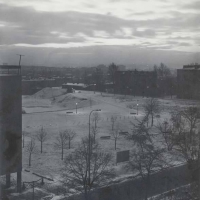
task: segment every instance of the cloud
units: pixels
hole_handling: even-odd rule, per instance
[[[67,32],[70,34],[75,34],[79,32],[82,32],[91,37],[93,30],[103,30],[112,33],[119,29],[123,26],[129,26],[133,23],[116,17],[105,15],[95,14],[75,12],[38,12],[33,9],[29,7],[14,7],[2,5],[0,7],[0,19],[3,21],[14,23],[19,26],[20,26],[22,30],[29,30],[30,32],[36,30],[52,31],[54,29],[57,31]]]
[[[9,45],[21,43],[31,44],[35,45],[45,43],[67,43],[74,42],[72,43],[81,42],[85,42],[86,40],[85,38],[81,37],[73,37],[69,38],[59,37],[49,32],[42,31],[36,30],[34,31],[22,30],[14,28],[10,28],[4,27],[6,28],[0,28],[0,36],[1,34],[0,41],[0,45]],[[13,34],[14,32],[14,36]]]
[[[147,29],[142,31],[137,31],[137,30],[133,32],[133,35],[139,37],[155,37],[156,35],[155,31],[151,29]]]
[[[95,8],[97,7],[93,4],[84,2],[83,5],[84,6],[90,8]]]
[[[18,7],[0,4],[0,45],[12,45],[19,44],[43,46],[52,46],[54,43],[56,48],[61,47],[66,47],[66,44],[73,44],[70,46],[85,46],[98,44],[105,45],[122,44],[120,45],[135,44],[144,46],[144,42],[151,43],[157,46],[164,44],[167,39],[174,41],[179,40],[181,45],[177,45],[177,48],[184,46],[190,46],[185,43],[190,44],[199,34],[199,22],[200,14],[196,13],[188,12],[184,10],[175,9],[167,12],[163,12],[165,16],[157,16],[155,11],[144,11],[131,12],[139,16],[154,16],[154,18],[145,18],[128,19],[117,16],[117,11],[114,16],[112,10],[111,15],[91,13],[72,11],[54,12],[48,11],[44,12],[36,10],[32,7]],[[93,4],[83,2],[85,7],[93,7]],[[128,0],[127,3],[131,1]]]
[[[170,41],[167,41],[166,44],[169,44],[175,46],[192,46],[190,43],[186,42]]]
[[[186,9],[199,10],[200,10],[200,2],[198,1],[194,1],[196,2],[193,2],[189,4],[184,5],[183,8]]]

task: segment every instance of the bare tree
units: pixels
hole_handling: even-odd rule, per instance
[[[113,115],[111,117],[111,125],[112,129],[111,129],[113,132],[115,124],[117,120],[117,116]]]
[[[31,166],[31,162],[32,154],[36,152],[36,148],[35,141],[32,137],[31,139],[28,143],[26,147],[26,151],[28,154],[28,159],[29,163],[28,161],[29,165],[30,166]]]
[[[68,139],[68,146],[70,150],[71,147],[71,141],[75,138],[76,134],[73,130],[69,129],[67,129],[66,131],[65,129],[66,137],[67,141]]]
[[[147,120],[146,115],[144,118],[139,120],[140,119],[135,118],[136,122],[137,123],[133,123],[131,122],[132,127],[133,125],[132,134],[131,132],[128,136],[128,139],[131,139],[136,146],[142,148],[147,145],[152,143],[153,136],[154,135],[150,134],[150,128],[149,128],[145,125]]]
[[[145,188],[145,194],[144,199],[146,200],[148,199],[149,189],[151,185],[151,174],[157,170],[159,170],[166,166],[167,166],[167,164],[163,155],[163,153],[166,151],[163,149],[157,149],[152,145],[148,145],[143,148],[139,147],[136,152],[134,152],[129,163],[128,168],[132,170],[134,172],[138,172],[138,173],[144,182]]]
[[[154,71],[156,72],[158,80],[157,84],[158,84],[160,91],[160,93],[164,95],[164,97],[167,93],[168,95],[170,94],[172,98],[172,93],[174,93],[175,85],[176,85],[175,81],[176,79],[174,75],[172,73],[170,69],[171,68],[168,68],[165,64],[161,63],[160,62],[160,66],[158,66],[154,65]]]
[[[105,152],[101,151],[98,144],[91,143],[90,153],[89,150],[89,142],[88,138],[84,140],[82,140],[82,141],[78,148],[71,154],[66,157],[64,161],[65,166],[64,167],[63,172],[64,182],[67,187],[75,189],[76,191],[80,191],[83,192],[85,200],[87,200],[91,199],[90,197],[90,193],[91,189],[100,186],[104,185],[113,175],[112,169],[110,167],[111,159],[111,155]],[[90,158],[90,163],[89,161]]]
[[[68,148],[67,147],[67,142],[68,144],[66,132],[64,131],[61,132],[59,132],[59,134],[56,138],[56,143],[55,141],[54,145],[56,149],[60,149],[61,151],[61,160],[63,160],[64,156],[64,149]]]
[[[42,127],[38,132],[36,136],[37,139],[40,143],[40,151],[42,154],[43,150],[43,144],[47,139],[47,134],[46,130]]]
[[[165,65],[162,63],[161,62],[159,67],[155,65],[154,66],[154,71],[156,71],[159,78],[160,77],[165,78],[171,76],[172,74],[170,70],[170,68],[169,68]]]
[[[173,125],[173,133],[175,136],[174,140],[175,144],[176,150],[180,152],[183,156],[187,162],[191,162],[195,161],[198,157],[199,146],[198,129],[197,124],[198,126],[199,120],[199,114],[200,116],[199,108],[195,107],[189,107],[183,110],[179,111],[177,111],[172,113],[171,121]]]
[[[117,147],[117,141],[119,138],[119,132],[120,132],[119,128],[119,124],[117,124],[114,129],[115,130],[111,130],[111,136],[113,137],[115,144],[115,151]]]
[[[26,131],[22,131],[22,139],[23,137],[22,142],[22,146],[24,149],[25,143],[25,136],[29,135],[30,134]]]
[[[176,143],[174,132],[173,126],[170,124],[169,120],[165,119],[167,120],[165,120],[161,123],[159,122],[157,126],[156,126],[159,132],[162,136],[164,140],[165,145],[167,146],[167,150],[170,151],[172,150]]]
[[[101,118],[98,112],[94,112],[92,115],[92,121],[94,124],[95,130],[97,128],[98,122],[99,122]]]
[[[165,149],[160,149],[155,146],[154,142],[154,138],[153,134],[150,133],[150,129],[146,125],[146,119],[147,121],[146,115],[144,118],[140,120],[136,119],[136,123],[132,123],[133,127],[132,133],[128,136],[128,139],[132,139],[137,148],[133,153],[129,164],[130,165],[126,166],[134,172],[138,172],[144,182],[145,186],[145,200],[147,200],[148,196],[148,190],[151,184],[150,181],[150,177],[152,173],[156,170],[161,169],[164,165],[168,164],[163,160],[164,158],[163,154],[165,151]]]
[[[185,109],[181,112],[181,116],[184,118],[187,123],[189,127],[189,131],[191,135],[192,134],[194,130],[199,122],[200,113],[200,109],[196,107],[187,107],[189,108]]]
[[[98,112],[94,112],[92,115],[92,120],[93,124],[91,128],[91,133],[92,131],[93,139],[92,137],[94,144],[96,141],[96,136],[98,133],[98,122],[99,122],[101,118]]]
[[[92,75],[94,79],[95,85],[96,87],[94,88],[98,91],[101,91],[101,96],[102,94],[102,90],[103,88],[102,87],[104,83],[104,78],[105,80],[103,70],[101,68],[97,67],[96,69],[95,67],[95,70]]]
[[[96,142],[96,137],[98,133],[99,129],[98,131],[98,127],[94,128],[96,127],[94,126],[91,127],[92,137],[93,135],[92,140],[95,144]]]
[[[171,133],[173,137],[171,137],[173,144],[173,149],[178,152],[179,152],[188,164],[188,167],[190,171],[191,175],[191,182],[195,182],[193,183],[198,187],[197,191],[199,191],[198,193],[192,195],[192,191],[189,191],[188,194],[190,193],[191,194],[190,199],[197,199],[196,196],[198,194],[200,200],[200,177],[197,184],[197,182],[196,182],[199,173],[200,165],[200,134],[199,130],[198,125],[200,121],[199,119],[200,113],[199,109],[200,108],[192,106],[194,107],[188,107],[182,110],[178,109],[172,112],[170,120],[168,120],[168,124],[170,124],[166,126],[171,130],[170,135]]]
[[[116,85],[116,73],[118,69],[118,66],[113,63],[111,63],[108,68],[108,72],[110,79],[110,80],[113,84],[114,88],[113,87],[114,93],[115,95]]]
[[[154,98],[149,98],[151,99],[147,99],[144,104],[143,106],[145,114],[148,120],[150,115],[151,117],[151,126],[153,126],[154,120],[155,115],[160,113],[161,110],[160,107],[158,100]]]
[[[171,113],[170,125],[172,128],[172,134],[173,149],[177,152],[184,158],[188,165],[188,169],[190,170],[191,176],[191,181],[194,181],[199,167],[200,167],[200,135],[198,127],[197,128],[199,121],[199,108],[195,107],[189,107],[182,110],[176,110]],[[198,183],[199,190],[200,192],[200,183]]]

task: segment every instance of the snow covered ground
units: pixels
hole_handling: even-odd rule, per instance
[[[23,109],[27,112],[23,116],[23,131],[28,131],[30,137],[25,137],[25,146],[31,137],[36,135],[38,130],[42,127],[48,132],[48,139],[44,144],[44,152],[34,154],[32,160],[32,166],[29,168],[39,173],[53,177],[58,176],[63,163],[60,158],[60,154],[59,150],[54,149],[54,145],[55,139],[59,132],[66,129],[73,129],[78,134],[72,143],[72,150],[65,149],[65,155],[71,152],[77,145],[83,137],[88,135],[89,111],[96,109],[102,109],[99,113],[101,119],[98,125],[99,129],[99,133],[97,134],[97,138],[102,148],[112,153],[115,161],[114,139],[107,140],[101,140],[100,136],[110,135],[111,125],[110,117],[113,115],[117,116],[117,122],[121,130],[131,132],[132,126],[130,122],[134,122],[135,118],[139,118],[143,115],[142,108],[145,98],[139,97],[116,95],[103,93],[103,96],[98,92],[83,91],[69,94],[62,94],[63,90],[58,96],[54,95],[54,100],[46,91],[47,95],[42,97],[36,95],[27,97],[23,97]],[[160,116],[157,120],[162,120],[169,116],[169,111],[174,109],[177,105],[182,106],[194,105],[199,102],[193,101],[172,99],[168,98],[169,99],[159,99],[161,105],[163,110]],[[124,136],[121,136],[117,142],[117,151],[126,150],[133,148],[133,143],[125,138]],[[28,158],[24,147],[23,156],[23,167],[28,169]],[[138,110],[138,115],[134,115],[129,113],[136,113],[136,104],[139,103]],[[131,105],[135,105],[135,109],[131,109],[126,106]],[[37,145],[39,151],[39,142],[37,141]],[[119,170],[119,174],[124,173]],[[77,115],[76,112],[76,102],[77,106]],[[74,113],[65,113],[70,111]],[[39,94],[43,93],[41,90]],[[49,89],[48,91],[52,93]]]
[[[117,175],[116,179],[121,180],[126,177],[132,176],[131,172],[127,172],[124,168],[124,163],[116,165],[116,152],[114,149],[114,139],[104,140],[100,139],[101,136],[106,136],[110,135],[111,125],[111,116],[115,115],[121,131],[126,131],[131,132],[132,126],[130,122],[134,122],[136,118],[141,118],[143,114],[142,106],[146,98],[129,96],[117,95],[96,92],[84,91],[68,94],[62,89],[57,88],[53,89],[46,88],[32,96],[23,96],[23,108],[26,112],[23,116],[23,131],[29,132],[29,135],[25,136],[25,147],[32,136],[33,138],[42,127],[48,132],[48,140],[44,143],[42,155],[40,152],[40,148],[39,141],[36,140],[37,152],[33,154],[31,167],[28,166],[28,154],[23,147],[23,169],[28,169],[30,176],[26,173],[23,177],[24,181],[30,180],[32,176],[31,172],[35,172],[42,175],[46,176],[58,181],[60,177],[60,173],[63,166],[63,162],[61,159],[61,152],[54,148],[54,142],[60,131],[67,129],[71,129],[75,131],[77,135],[72,142],[72,149],[65,149],[64,155],[71,153],[81,140],[84,137],[88,135],[89,114],[91,110],[102,109],[99,113],[101,119],[98,124],[99,130],[97,135],[97,139],[100,144],[102,149],[109,152],[113,155],[113,165]],[[162,108],[162,113],[155,120],[162,120],[169,117],[169,112],[178,106],[183,107],[199,104],[197,101],[182,100],[167,98],[163,99],[158,99]],[[128,140],[123,136],[121,136],[117,142],[117,151],[133,149],[134,147],[132,141]],[[137,104],[139,104],[138,109],[138,116],[137,113]],[[77,114],[76,111],[76,102],[77,104]],[[128,108],[131,104],[132,109]]]

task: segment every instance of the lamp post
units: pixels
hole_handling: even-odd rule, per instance
[[[97,112],[102,110],[100,109],[94,109],[96,110],[92,110],[89,115],[89,139],[88,144],[89,142],[88,147],[88,151],[89,149],[88,156],[88,174],[89,172],[88,177],[88,183],[90,186],[90,161],[91,147],[91,143],[90,128],[90,117],[93,111],[94,113],[96,111]]]
[[[137,116],[138,114],[138,102],[137,104]]]
[[[77,104],[79,103],[76,103],[76,115],[77,113]]]

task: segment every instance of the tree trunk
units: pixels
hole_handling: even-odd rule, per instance
[[[117,139],[115,139],[115,149],[116,151],[116,147]]]
[[[61,151],[62,156],[61,154],[61,160],[63,160],[63,157],[64,151],[62,146],[62,153]]]
[[[93,137],[94,139],[93,140],[95,141],[93,141],[95,145],[96,135],[95,133]]]
[[[152,119],[151,126],[153,126],[154,118],[153,114],[152,116]]]
[[[70,148],[70,138],[69,140],[69,150]]]
[[[29,166],[31,166],[31,152],[29,155]]]
[[[147,175],[145,189],[145,200],[148,200],[148,192],[150,184],[150,174],[148,173]]]
[[[88,195],[88,193],[87,188],[84,188],[84,196],[85,200],[89,200]],[[87,187],[86,185],[85,187]]]
[[[41,143],[41,154],[43,152],[42,145],[42,140]]]

